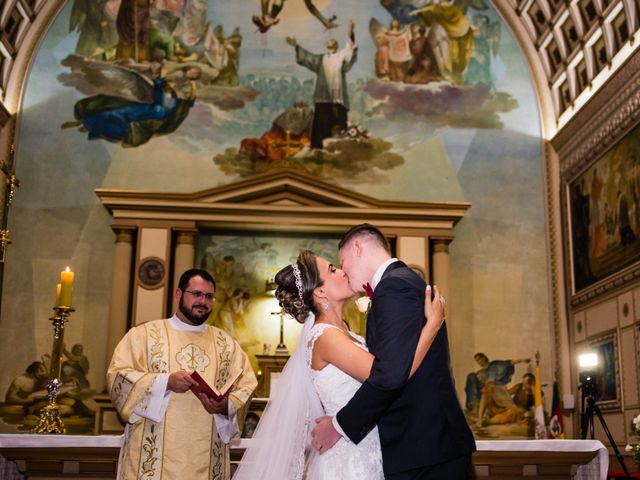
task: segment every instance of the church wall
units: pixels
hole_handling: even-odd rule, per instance
[[[573,316],[573,322],[575,345],[575,356],[592,350],[592,345],[598,343],[603,336],[614,334],[618,348],[616,363],[616,381],[620,399],[619,404],[609,405],[605,402],[602,406],[605,420],[616,442],[621,445],[635,442],[631,429],[631,419],[637,412],[640,407],[638,392],[638,359],[637,336],[638,325],[632,298],[640,289],[636,288],[627,291],[582,310],[576,311]],[[607,439],[600,427],[599,439]],[[581,399],[578,392],[577,400]]]
[[[330,34],[345,42],[347,19],[354,18],[360,51],[355,65],[347,75],[351,97],[350,121],[362,128],[353,132],[362,143],[341,139],[340,148],[352,148],[346,157],[335,151],[318,156],[303,152],[297,161],[317,177],[374,197],[390,200],[433,200],[470,201],[473,207],[455,229],[455,239],[449,246],[451,264],[449,294],[452,364],[462,402],[466,375],[478,369],[472,355],[481,350],[494,360],[532,357],[539,349],[544,382],[551,386],[555,352],[551,340],[541,135],[535,96],[522,55],[508,28],[494,9],[466,12],[468,21],[488,22],[492,29],[482,30],[475,50],[476,77],[414,86],[385,81],[374,73],[376,47],[367,26],[376,18],[386,30],[393,16],[377,2],[324,2],[322,12],[338,14],[340,27],[329,33],[300,6],[288,2],[280,23],[264,35],[256,33],[249,14],[258,8],[254,1],[246,4],[213,1],[206,2],[212,26],[224,26],[219,42],[233,42],[236,26],[242,38],[238,68],[239,85],[210,86],[201,82],[194,105],[171,133],[154,136],[134,147],[131,143],[88,139],[88,132],[60,126],[73,119],[74,107],[90,96],[105,92],[106,84],[91,85],[84,76],[91,53],[76,58],[81,32],[69,32],[71,2],[65,3],[36,51],[25,89],[18,139],[17,172],[23,184],[10,213],[15,237],[5,269],[0,347],[3,357],[17,344],[22,345],[0,374],[0,392],[31,362],[49,350],[51,338],[48,321],[58,271],[70,263],[76,272],[76,307],[68,331],[68,344],[82,343],[90,362],[89,382],[99,391],[104,385],[114,237],[109,216],[92,191],[97,188],[190,192],[250,177],[275,162],[239,153],[243,140],[258,139],[272,129],[272,122],[296,100],[310,102],[315,76],[295,63],[293,51],[284,38],[292,34],[308,49],[321,52]],[[428,264],[431,252],[417,240],[398,246],[403,256]],[[166,294],[154,289],[152,302],[167,304]],[[518,363],[513,381],[517,381],[529,367]],[[181,72],[173,77],[180,87],[189,88]],[[288,96],[297,88],[300,97]]]
[[[636,215],[639,210],[637,187],[637,173],[640,166],[637,159],[637,82],[638,54],[634,54],[551,141],[559,159],[563,238],[564,274],[567,296],[566,307],[569,320],[570,353],[569,364],[578,413],[582,393],[578,388],[581,373],[591,370],[578,365],[578,354],[589,352],[598,352],[600,364],[595,371],[600,397],[598,403],[618,447],[637,442],[631,431],[631,420],[639,411],[638,382],[638,329],[640,289],[637,273],[640,258],[636,233],[640,228]],[[596,426],[597,439],[608,443],[602,429]],[[578,433],[578,415],[574,415],[573,420]]]

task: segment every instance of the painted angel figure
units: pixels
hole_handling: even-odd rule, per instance
[[[252,21],[258,28],[261,33],[266,33],[273,25],[278,24],[280,20],[278,16],[284,7],[286,0],[261,0],[261,16],[256,15],[252,16]],[[308,11],[323,24],[326,29],[336,28],[338,25],[336,22],[337,18],[334,14],[329,18],[325,17],[314,4],[312,0],[303,0]]]
[[[203,41],[207,31],[208,25],[207,18],[208,4],[207,0],[186,0],[183,6],[178,23],[174,32],[174,35],[184,47],[188,48],[193,47]]]
[[[79,100],[74,106],[74,121],[63,123],[62,128],[78,127],[82,132],[88,132],[88,140],[102,139],[119,143],[126,147],[136,147],[150,141],[153,136],[171,134],[179,127],[186,118],[195,101],[196,88],[195,83],[201,72],[196,68],[182,68],[182,82],[176,82],[166,79],[174,72],[165,72],[152,78],[128,67],[102,62],[84,62],[77,57],[72,57],[66,64],[76,69],[82,69],[86,81],[102,93]],[[189,83],[189,93],[183,97],[177,94]]]
[[[118,43],[118,36],[115,24],[117,12],[111,9],[113,2],[108,0],[74,0],[69,21],[69,31],[78,31],[79,35],[75,50],[76,54],[88,57],[98,58],[112,53]]]
[[[427,28],[439,24],[446,32],[449,43],[451,80],[455,83],[463,83],[463,76],[469,62],[474,49],[474,35],[471,23],[466,13],[469,6],[484,9],[484,0],[429,0],[424,6],[413,11],[411,15],[417,17],[418,21]]]
[[[240,49],[242,41],[242,37],[238,28],[234,29],[231,35],[225,36],[223,26],[219,25],[214,28],[209,24],[206,36],[203,44],[204,48],[204,60],[215,69],[219,72],[213,83],[217,85],[223,85],[236,86],[240,84],[239,75],[239,65]]]

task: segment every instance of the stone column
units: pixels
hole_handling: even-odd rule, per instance
[[[450,238],[432,238],[433,264],[433,281],[434,285],[438,286],[440,293],[446,298],[449,294],[449,278],[450,272],[448,244],[453,240]]]
[[[127,331],[129,315],[129,309],[131,289],[131,272],[133,256],[133,242],[135,227],[113,227],[116,236],[113,262],[111,300],[109,314],[109,322],[106,353],[107,359],[106,366],[110,363],[113,352],[118,343]]]
[[[452,311],[449,294],[449,279],[450,271],[448,246],[452,239],[450,238],[432,238],[433,266],[433,284],[437,286],[440,292],[449,303],[446,306],[446,318],[450,318]],[[453,340],[454,334],[450,328],[448,328],[448,336],[450,349],[453,350],[454,345]]]
[[[198,230],[176,230],[176,241],[173,256],[174,270],[173,287],[169,293],[171,296],[172,300],[173,312],[177,309],[174,292],[178,285],[179,279],[183,272],[194,267],[195,257],[195,247],[194,243]]]
[[[404,261],[410,268],[418,267],[427,283],[429,280],[429,263],[427,257],[427,237],[402,236],[398,236],[396,244],[396,255],[398,259]]]

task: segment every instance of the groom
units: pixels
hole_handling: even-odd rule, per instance
[[[457,398],[450,369],[446,325],[442,327],[421,365],[410,380],[408,378],[424,319],[425,282],[403,263],[391,257],[386,239],[375,226],[362,224],[349,229],[339,244],[339,256],[343,271],[348,275],[351,286],[355,291],[372,291],[372,305],[367,321],[366,339],[369,350],[375,357],[370,375],[346,406],[341,409],[335,417],[321,417],[312,433],[313,444],[321,453],[332,447],[342,435],[358,444],[377,423],[381,442],[385,478],[394,480],[415,479],[466,479],[475,443]]]

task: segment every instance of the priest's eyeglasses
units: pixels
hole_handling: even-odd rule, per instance
[[[203,299],[203,298],[207,301],[212,302],[215,300],[214,295],[213,293],[205,293],[197,290],[195,291],[184,290],[184,292],[186,292],[190,294],[199,300]]]

